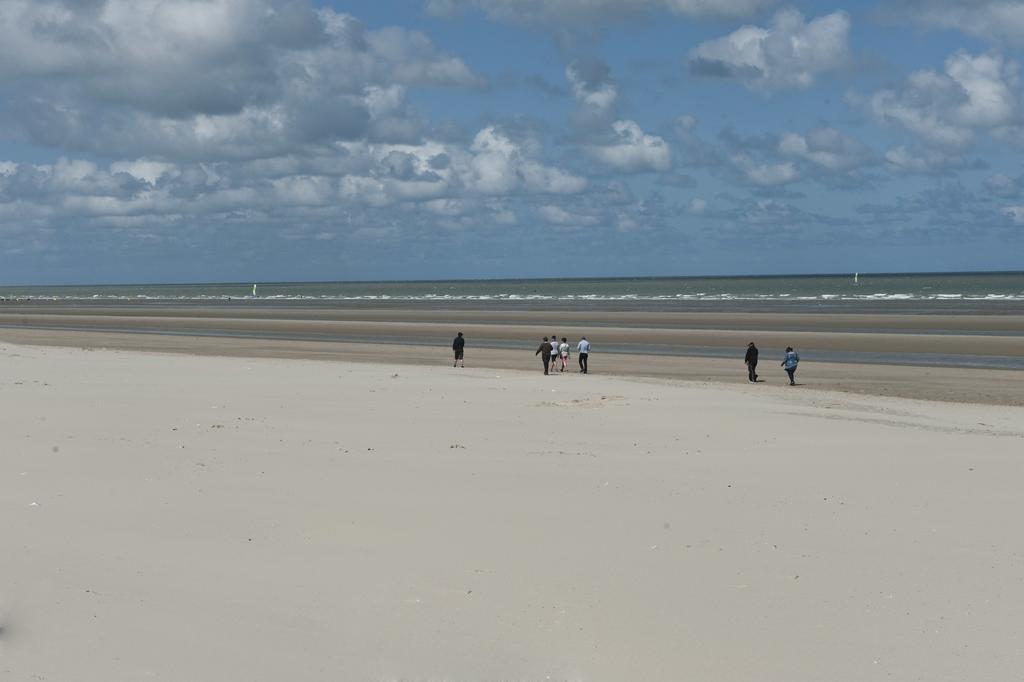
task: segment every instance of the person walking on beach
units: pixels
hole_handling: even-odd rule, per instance
[[[563,372],[567,371],[570,348],[566,337],[563,337],[559,346],[559,355],[561,362],[561,367],[560,372]]]
[[[462,332],[460,331],[453,341],[452,348],[454,355],[454,360],[453,367],[459,366],[461,364],[464,368],[464,354],[465,340]]]
[[[556,335],[552,334],[550,338],[551,353],[550,358],[550,371],[553,372],[555,368],[557,360],[559,356],[559,343]]]
[[[584,335],[577,345],[579,372],[586,374],[588,371],[588,359],[590,348],[590,343]]]
[[[745,356],[744,361],[748,369],[748,381],[751,383],[756,383],[758,378],[756,371],[756,367],[758,362],[758,358],[759,352],[753,341],[748,344]]]
[[[787,347],[786,350],[784,359],[781,364],[785,369],[790,381],[789,385],[792,386],[796,385],[794,376],[799,362],[799,357],[792,347]]]
[[[542,342],[535,353],[535,356],[539,354],[542,360],[544,372],[544,375],[549,375],[549,366],[551,363],[552,351],[552,347],[548,337],[544,336]]]

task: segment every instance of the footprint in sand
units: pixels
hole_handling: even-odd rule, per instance
[[[590,409],[605,407],[611,405],[629,405],[624,396],[614,395],[604,395],[599,397],[574,399],[563,401],[545,401],[535,404],[535,407],[550,407],[554,406],[565,407],[574,407]]]

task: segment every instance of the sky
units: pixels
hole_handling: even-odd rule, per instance
[[[1005,270],[1024,270],[1024,84],[1024,0],[867,0],[800,2],[733,0],[0,0],[0,284],[285,281]]]

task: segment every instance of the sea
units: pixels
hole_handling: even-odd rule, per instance
[[[930,312],[1014,314],[1024,313],[1024,272],[999,272],[884,274],[859,273],[786,276],[593,278],[563,279],[492,279],[431,281],[265,282],[40,286],[0,286],[0,299],[7,301],[118,304],[230,304],[347,306],[450,306],[468,308],[508,306],[537,307],[590,307],[615,310],[818,310],[822,311],[926,313]]]

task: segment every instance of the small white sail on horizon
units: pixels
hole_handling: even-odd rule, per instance
[[[854,284],[859,284],[859,273],[855,272],[854,277]]]

